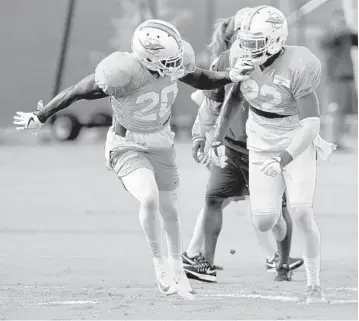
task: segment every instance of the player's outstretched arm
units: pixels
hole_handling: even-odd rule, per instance
[[[14,118],[14,123],[17,127],[18,130],[31,129],[36,129],[40,127],[52,116],[56,113],[68,107],[78,100],[91,100],[103,98],[108,96],[96,83],[94,73],[84,78],[77,84],[61,92],[55,97],[44,107],[42,101],[38,102],[37,110],[31,113],[17,112]]]
[[[213,71],[197,68],[196,67],[194,71],[187,74],[179,80],[195,88],[203,90],[210,90],[222,87],[232,82],[237,83],[248,79],[249,77],[244,74],[246,71],[251,69],[251,67],[245,66],[240,67],[231,69],[232,70],[219,72],[217,71]]]
[[[181,82],[185,83],[191,87],[203,90],[209,90],[218,88],[226,85],[232,82],[228,71],[222,72],[215,72],[198,68],[196,68],[193,72],[189,73],[183,77],[179,79]]]
[[[40,110],[35,113],[38,117],[41,122],[45,122],[52,116],[56,113],[68,107],[78,100],[91,100],[100,99],[108,96],[97,84],[95,81],[95,75],[91,74],[80,81],[80,82],[73,86],[68,88],[61,92],[55,97],[45,106]]]

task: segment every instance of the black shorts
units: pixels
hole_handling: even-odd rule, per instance
[[[210,176],[206,193],[206,198],[224,198],[239,197],[244,195],[248,195],[248,176],[249,178],[248,167],[249,163],[248,154],[234,150],[226,146],[226,155],[228,158],[227,162],[228,164],[225,168],[221,168],[212,164],[210,171]]]

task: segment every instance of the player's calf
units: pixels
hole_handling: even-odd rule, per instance
[[[306,293],[307,299],[307,303],[317,303],[326,302],[320,285],[320,268],[321,263],[320,252],[320,232],[317,224],[314,218],[314,212],[311,204],[292,204],[289,208],[293,219],[296,220],[298,227],[301,231],[304,238],[304,246],[303,255],[307,278],[307,289]]]

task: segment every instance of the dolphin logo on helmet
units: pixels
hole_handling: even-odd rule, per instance
[[[152,54],[156,54],[161,50],[166,48],[160,44],[157,40],[153,39],[150,39],[143,42],[140,39],[140,42],[142,45],[146,50],[147,51]]]
[[[270,12],[270,17],[265,21],[269,23],[274,27],[277,28],[281,28],[284,22],[285,22],[284,18],[280,16],[280,15],[275,12],[271,13]]]

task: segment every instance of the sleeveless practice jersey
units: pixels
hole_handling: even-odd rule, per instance
[[[259,66],[255,66],[255,70],[250,75],[250,79],[241,83],[240,90],[247,102],[255,108],[264,111],[284,115],[288,115],[290,117],[272,119],[263,117],[256,114],[250,110],[246,127],[247,137],[248,135],[247,145],[249,150],[262,151],[280,151],[288,147],[294,137],[301,126],[298,114],[296,100],[314,91],[320,82],[321,70],[321,65],[319,60],[310,50],[305,47],[297,46],[284,46],[284,51],[273,63],[262,71]],[[231,59],[236,60],[238,46],[235,41],[231,48]]]
[[[178,91],[177,80],[186,74],[194,71],[195,67],[195,56],[190,43],[184,42],[184,72],[180,73],[176,76],[168,76],[156,78],[139,61],[133,53],[123,52],[115,52],[100,62],[95,71],[95,78],[97,83],[102,90],[109,95],[114,115],[114,121],[124,127],[129,131],[141,133],[152,133],[162,130],[169,120],[171,113],[171,107],[177,95]]]

